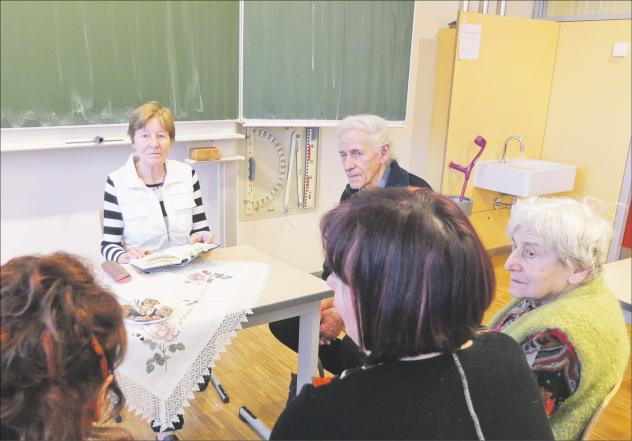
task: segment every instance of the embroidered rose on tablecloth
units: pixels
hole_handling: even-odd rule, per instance
[[[152,357],[146,360],[146,371],[148,375],[155,370],[156,366],[164,366],[166,372],[167,370],[168,361],[176,351],[184,351],[186,348],[182,342],[175,342],[180,333],[180,328],[169,322],[165,322],[155,326],[147,333],[154,338],[148,338],[144,337],[139,334],[136,335],[150,351],[155,351]]]
[[[176,326],[168,322],[165,322],[155,327],[150,331],[156,339],[161,340],[165,342],[169,342],[172,341],[179,335],[180,331]]]
[[[190,273],[184,283],[193,283],[197,284],[206,283],[211,283],[217,279],[229,279],[233,277],[224,273],[213,272],[206,270],[201,270],[203,271]]]
[[[188,276],[189,280],[195,282],[200,281],[204,281],[208,278],[207,277],[205,274],[201,273],[193,273]]]

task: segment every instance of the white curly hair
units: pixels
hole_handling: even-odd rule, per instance
[[[588,271],[586,282],[591,280],[600,273],[602,266],[606,261],[610,239],[612,235],[612,225],[592,209],[585,199],[582,203],[570,198],[562,197],[545,198],[541,197],[531,197],[517,202],[512,208],[507,228],[507,232],[511,237],[518,226],[522,227],[538,235],[544,240],[547,247],[554,252],[567,267],[572,270],[580,269]]]

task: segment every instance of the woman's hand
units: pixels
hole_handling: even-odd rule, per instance
[[[327,309],[321,309],[320,332],[320,345],[327,345],[341,333],[344,328],[344,322],[341,316],[337,312],[335,308],[331,307]]]
[[[209,231],[201,231],[194,233],[191,237],[191,243],[211,243],[214,237],[214,235]]]
[[[322,300],[321,301],[320,310],[323,311],[330,308],[334,307],[334,296],[326,298]]]
[[[126,250],[126,252],[120,255],[117,260],[118,263],[126,264],[127,263],[134,259],[140,258],[150,253],[150,252],[140,247],[133,247]]]

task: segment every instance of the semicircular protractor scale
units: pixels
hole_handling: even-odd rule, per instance
[[[253,128],[248,135],[247,144],[247,158],[245,214],[250,215],[255,214],[274,201],[284,188],[288,170],[288,163],[285,148],[275,135],[268,130]]]

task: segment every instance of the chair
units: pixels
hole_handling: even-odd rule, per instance
[[[587,440],[593,438],[594,433],[593,432],[597,426],[600,418],[608,405],[610,401],[617,393],[622,383],[623,379],[622,377],[619,381],[608,394],[600,405],[593,414],[584,431],[581,438],[583,440]]]

